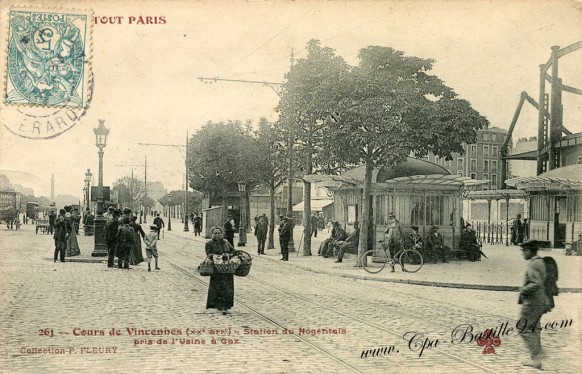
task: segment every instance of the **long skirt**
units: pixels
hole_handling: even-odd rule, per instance
[[[234,274],[216,274],[211,276],[210,277],[206,307],[207,309],[214,308],[220,310],[227,310],[233,307],[234,299]]]
[[[78,243],[77,236],[74,230],[72,230],[67,241],[66,255],[67,257],[80,255],[81,253]]]
[[[137,231],[134,235],[135,240],[134,241],[135,244],[131,246],[130,256],[129,260],[131,265],[136,265],[144,261],[144,260],[141,247],[141,238],[138,232]]]

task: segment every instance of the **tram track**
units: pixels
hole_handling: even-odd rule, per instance
[[[348,325],[353,326],[355,322],[373,331],[387,334],[393,337],[401,338],[403,334],[394,330],[381,325],[345,312],[336,307],[332,307],[304,296],[296,292],[290,291],[268,283],[255,276],[248,275],[246,279],[253,281],[255,285],[245,287],[246,291],[253,289],[257,291],[256,285],[269,289],[269,294],[272,295],[273,291],[284,295],[286,299],[294,299],[292,304],[296,305],[298,300],[306,305],[308,309],[321,311],[326,310],[336,316],[342,316],[352,323]],[[293,337],[310,346],[351,371],[359,373],[367,372],[368,369],[363,370],[345,360],[322,345],[300,335],[293,333]],[[246,309],[257,316],[281,330],[290,326],[286,323],[264,313],[257,308],[252,306],[245,300],[240,297],[236,297],[236,304]],[[470,366],[482,372],[495,373],[499,372],[480,364],[472,361],[458,355],[439,348],[433,348],[431,349],[455,362]],[[170,262],[170,265],[185,275],[199,283],[206,286],[209,284],[201,279],[198,275],[181,265]],[[190,256],[191,261],[193,256],[201,261],[205,256],[183,250],[187,245],[176,250]],[[249,298],[255,301],[256,298]],[[364,361],[360,358],[360,362]]]
[[[305,304],[307,310],[326,311],[335,316],[341,316],[351,322],[347,326],[358,324],[374,331],[379,331],[393,337],[402,338],[402,330],[397,330],[371,320],[359,317],[360,311],[353,313],[347,313],[343,311],[345,305],[334,306],[333,300],[340,296],[346,300],[346,294],[337,291],[338,287],[330,287],[323,282],[321,291],[327,295],[323,302],[314,299],[320,295],[304,296],[305,292],[300,293],[287,288],[277,282],[272,284],[254,275],[250,275],[245,278],[253,282],[252,286],[246,283],[236,288],[243,288],[246,293],[253,292],[258,293],[255,298],[246,297],[254,301],[262,294],[269,294],[271,298],[274,293],[282,294],[291,303],[296,305],[298,301]],[[423,325],[429,330],[435,331],[434,327],[450,328],[450,324],[442,323],[440,318],[414,313],[419,306],[423,306],[434,301],[398,289],[395,294],[406,298],[407,302],[412,300],[412,306],[386,303],[376,306],[376,313],[381,313],[391,309],[399,315],[398,321],[403,325]],[[436,347],[430,349],[456,363],[462,363],[465,370],[468,366],[480,371],[493,373],[500,372],[475,361],[483,359],[483,355],[467,358],[466,350],[458,348],[451,352],[450,344],[443,349]],[[297,339],[317,350],[354,372],[364,372],[356,366],[339,357],[323,346],[296,334]],[[279,318],[267,315],[258,308],[253,307],[240,297],[236,297],[236,303],[273,325],[282,328],[286,327],[285,322]],[[448,320],[454,320],[460,313],[475,316],[480,318],[510,320],[506,317],[496,313],[486,312],[462,306],[461,311],[457,310],[450,315]],[[260,263],[265,268],[271,272],[274,268],[281,276],[276,279],[284,279],[288,276],[295,275],[300,267],[291,268],[287,266],[282,267],[276,262],[270,259],[266,259]],[[187,262],[180,261],[181,264],[188,263],[196,263],[204,258],[203,252],[186,251],[186,247],[194,245],[191,241],[174,250],[188,256]],[[173,267],[179,270],[184,274],[202,284],[207,285],[196,273],[181,265],[172,262]],[[340,282],[342,290],[361,282],[346,278],[337,278],[336,285]],[[385,288],[372,282],[366,282],[366,287],[385,292]],[[566,371],[572,371],[573,367],[566,364],[556,363],[557,366]],[[521,350],[517,345],[520,341],[515,337],[513,344],[504,343],[506,346]],[[349,298],[349,303],[362,303],[363,299]],[[507,361],[514,364],[515,357],[510,357]],[[262,292],[257,292],[259,284]],[[414,314],[414,318],[407,317]],[[309,270],[301,269],[307,273]]]

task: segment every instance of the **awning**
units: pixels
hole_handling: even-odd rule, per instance
[[[457,175],[431,174],[433,175],[418,175],[393,178],[381,183],[372,183],[373,188],[378,189],[400,185],[424,186],[428,189],[432,186],[438,185],[443,186],[454,186],[468,188],[488,184],[490,180],[479,180]],[[308,182],[315,183],[319,186],[323,186],[331,189],[354,188],[363,188],[363,181],[347,177],[332,175],[307,175],[302,178]]]
[[[321,212],[324,207],[328,206],[334,202],[334,200],[330,199],[319,199],[315,200],[311,200],[311,211],[314,212]],[[293,206],[293,211],[298,211],[302,212],[304,208],[304,203],[303,201]]]
[[[469,191],[466,195],[466,197],[472,200],[478,200],[482,199],[487,200],[499,200],[508,198],[511,199],[516,199],[525,198],[525,192],[518,190],[513,190],[508,189],[504,190],[489,190],[473,191]]]
[[[507,185],[513,186],[520,190],[536,191],[543,190],[582,189],[582,164],[574,164],[576,165],[563,166],[549,171],[540,175],[531,177],[519,177],[510,179],[506,181]]]

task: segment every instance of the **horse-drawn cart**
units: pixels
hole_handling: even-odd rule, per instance
[[[48,234],[49,224],[49,220],[45,218],[37,218],[36,221],[36,228],[35,233],[38,234],[39,230],[44,234]]]

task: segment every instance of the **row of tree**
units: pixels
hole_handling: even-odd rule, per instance
[[[262,119],[255,128],[248,122],[232,121],[215,123],[209,122],[190,138],[188,162],[190,186],[203,193],[225,197],[229,191],[236,191],[237,182],[245,181],[249,191],[260,185],[267,187],[271,193],[271,214],[268,247],[273,248],[272,236],[274,228],[274,190],[287,179],[308,174],[335,174],[355,165],[366,165],[362,201],[369,201],[373,168],[394,166],[412,154],[421,158],[430,152],[449,161],[454,153],[463,154],[463,144],[476,142],[477,130],[488,126],[488,121],[462,99],[438,77],[429,73],[433,66],[434,60],[407,56],[391,47],[369,46],[359,51],[359,65],[351,66],[331,48],[321,46],[317,39],[307,43],[307,57],[298,61],[287,74],[278,108],[280,115],[279,120],[273,124]],[[368,204],[362,204],[362,217],[359,249],[361,253],[366,247],[369,222]],[[311,255],[310,222],[304,219],[304,255]],[[303,217],[310,217],[310,183],[305,182],[303,201],[305,208]]]

